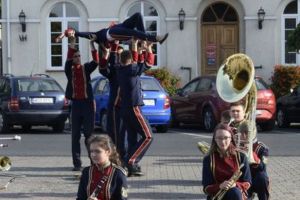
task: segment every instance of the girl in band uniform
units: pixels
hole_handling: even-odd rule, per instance
[[[79,185],[77,196],[77,200],[99,200],[97,199],[106,200],[123,200],[127,199],[127,184],[126,173],[124,169],[120,167],[121,163],[120,159],[115,146],[111,140],[108,135],[102,135],[98,136],[92,136],[89,141],[89,146],[90,156],[92,161],[92,165],[83,169],[81,179]]]

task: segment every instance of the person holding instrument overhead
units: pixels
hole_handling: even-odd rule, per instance
[[[101,135],[99,136],[92,136],[89,141],[89,147],[90,155],[92,162],[91,166],[87,167],[83,169],[76,200],[127,200],[128,191],[126,173],[124,169],[121,166],[120,168],[121,162],[115,146],[108,135]]]
[[[215,129],[212,140],[211,146],[208,154],[203,159],[202,181],[204,193],[208,196],[207,199],[240,200],[247,200],[247,191],[251,185],[251,174],[248,162],[246,155],[236,150],[235,145],[233,138],[233,133],[231,128],[226,124],[219,123]]]

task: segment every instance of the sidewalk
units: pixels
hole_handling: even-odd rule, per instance
[[[145,156],[141,164],[146,176],[140,177],[132,177],[128,178],[129,186],[129,199],[141,200],[144,199],[187,199],[191,200],[196,199],[205,199],[202,189],[201,182],[202,159],[198,157],[185,157]],[[15,156],[11,157],[13,164],[12,170],[6,173],[13,174],[21,174],[26,175],[26,178],[18,178],[12,183],[11,183],[6,191],[0,191],[0,200],[18,199],[23,200],[67,200],[75,199],[77,189],[79,181],[76,176],[80,173],[72,172],[70,167],[71,157],[19,157]],[[268,171],[271,178],[271,200],[280,200],[284,199],[293,200],[300,199],[300,172],[299,168],[300,164],[300,157],[269,157]],[[0,182],[2,186],[11,178],[3,176],[4,172],[0,172]],[[87,158],[83,164],[88,164]]]

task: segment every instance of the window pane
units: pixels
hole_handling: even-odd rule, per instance
[[[52,61],[51,59],[52,65],[52,67],[61,67],[62,65],[62,57],[60,56],[52,56]]]
[[[207,8],[203,15],[202,20],[204,22],[215,22],[217,20],[216,17],[210,7],[208,8]]]
[[[62,26],[61,22],[51,22],[50,27],[51,25],[51,32],[61,33],[62,31]]]
[[[288,40],[288,37],[291,36],[289,35],[293,33],[293,30],[286,30],[285,33],[285,40]]]
[[[217,13],[218,18],[222,18],[226,9],[228,6],[227,4],[223,3],[218,3],[216,4],[215,4],[212,6],[214,11],[215,11],[216,15]]]
[[[157,22],[155,21],[146,21],[146,31],[148,32],[149,31],[154,32],[152,31],[157,31]]]
[[[284,14],[297,14],[297,0],[296,0],[292,2],[287,5],[284,11]]]
[[[295,29],[296,27],[296,18],[288,18],[290,19],[285,19],[285,29]]]
[[[51,48],[51,54],[54,55],[61,55],[62,53],[62,46],[60,45],[52,45]]]
[[[290,52],[286,52],[285,57],[285,63],[295,64],[296,62],[296,53]]]
[[[79,14],[77,9],[74,5],[70,3],[66,3],[66,16],[69,17],[79,17]]]
[[[138,3],[136,4],[130,8],[128,12],[128,16],[131,16],[137,12],[141,12],[141,5],[142,4]]]
[[[79,23],[78,22],[70,21],[69,21],[67,26],[76,30],[79,30]]]
[[[238,20],[238,19],[237,15],[235,11],[231,6],[227,11],[224,17],[224,21],[229,22],[239,21]]]
[[[62,3],[60,3],[56,4],[56,5],[51,11],[49,15],[49,17],[62,17],[63,15]]]
[[[147,3],[145,3],[144,6],[144,16],[158,16],[158,14],[156,10],[151,4]]]

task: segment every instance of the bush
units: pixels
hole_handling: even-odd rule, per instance
[[[291,88],[295,88],[299,83],[300,85],[300,66],[289,66],[277,65],[274,68],[274,70],[273,74],[271,78],[272,84],[271,82],[271,87],[274,93],[277,98],[281,96],[285,95],[289,93]]]
[[[152,69],[146,71],[145,74],[146,75],[155,77],[160,83],[162,86],[168,93],[171,96],[175,94],[177,89],[179,88],[180,78],[177,76],[173,74],[165,67],[162,68]]]

